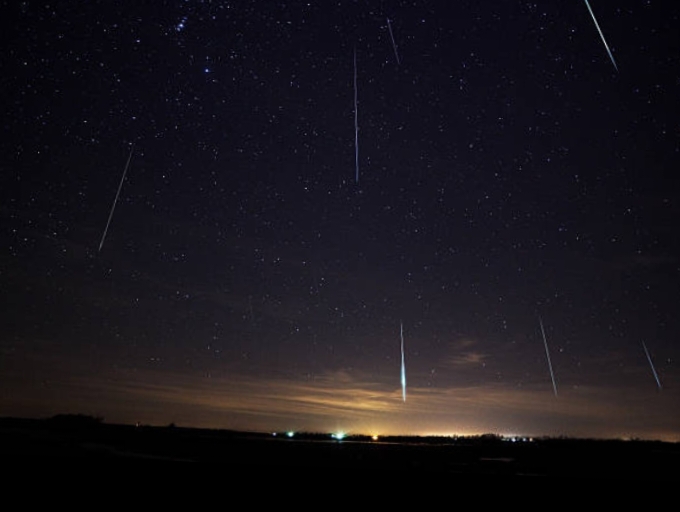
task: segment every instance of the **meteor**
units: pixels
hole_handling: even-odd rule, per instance
[[[400,61],[395,40],[393,34],[393,32],[391,26],[391,22],[389,18],[387,18],[387,22],[390,35],[392,44],[397,62],[398,65],[400,65]]]
[[[407,401],[406,400],[406,373],[405,366],[404,347],[403,326],[403,322],[400,322],[400,327],[401,349],[401,381],[403,402]]]
[[[131,148],[123,174],[108,218],[99,246],[99,253],[103,246],[109,227],[122,187],[124,180],[130,164],[134,149],[134,143]]]
[[[650,355],[647,348],[643,340],[642,342],[643,348],[644,350],[652,371],[657,384],[659,390],[663,389],[661,384]]]
[[[355,176],[355,180],[357,184],[359,180],[359,159],[358,136],[358,110],[357,106],[358,102],[357,95],[357,71],[356,50],[356,46],[354,49],[354,101],[355,123],[355,169],[356,167]]]
[[[604,45],[607,51],[611,61],[613,65],[618,73],[618,68],[609,47],[601,30],[593,12],[589,3],[588,0],[584,0],[597,29]]]
[[[541,329],[548,364],[555,396],[557,397],[558,395],[554,374],[552,366],[549,352],[546,337],[542,320],[542,319],[539,315],[539,321]]]

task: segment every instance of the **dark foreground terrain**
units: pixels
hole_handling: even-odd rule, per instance
[[[187,428],[110,425],[89,417],[67,416],[46,420],[0,419],[0,456],[4,461],[60,459],[219,463],[221,467],[229,470],[277,473],[282,471],[344,473],[432,473],[483,477],[498,476],[580,478],[616,478],[650,480],[680,480],[680,444],[646,441],[617,441],[562,439],[508,440],[493,435],[459,438],[382,438],[377,441],[358,436],[337,440],[325,434],[297,434],[291,439],[284,432],[277,435]]]

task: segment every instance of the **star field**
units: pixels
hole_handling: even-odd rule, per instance
[[[679,393],[680,213],[678,95],[679,9],[673,1],[589,2],[619,67],[615,70],[584,2],[444,2],[440,1],[228,2],[187,0],[156,3],[22,2],[5,5],[0,60],[3,105],[0,186],[1,415],[41,417],[67,412],[97,414],[108,421],[264,430],[295,430],[406,434],[484,433],[680,439]],[[102,249],[98,248],[130,151],[130,162]],[[400,336],[403,321],[408,400],[402,402]],[[538,318],[542,318],[559,395],[555,397]],[[643,341],[662,385],[657,387]],[[354,179],[357,135],[359,180]]]

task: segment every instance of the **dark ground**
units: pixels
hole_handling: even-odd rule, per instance
[[[351,437],[338,442],[323,434],[297,434],[292,440],[283,433],[277,435],[188,428],[110,425],[90,417],[56,417],[48,420],[0,419],[0,456],[5,461],[57,460],[62,459],[219,463],[225,470],[266,472],[295,471],[299,473],[324,472],[350,474],[369,472],[374,474],[397,473],[432,473],[479,477],[502,476],[653,480],[680,480],[680,444],[654,441],[585,440],[573,439],[541,439],[514,442],[491,435],[461,438],[381,438],[378,442],[362,437]]]

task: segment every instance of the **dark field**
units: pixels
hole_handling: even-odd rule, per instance
[[[0,455],[5,461],[59,459],[218,463],[226,470],[267,472],[271,474],[290,470],[303,473],[322,471],[330,474],[368,472],[376,474],[395,473],[430,473],[481,477],[496,476],[665,480],[680,480],[680,444],[651,441],[590,440],[572,439],[539,439],[513,442],[492,435],[460,438],[385,437],[375,442],[368,437],[352,436],[338,441],[325,434],[298,434],[292,439],[281,433],[277,435],[188,428],[109,425],[87,417],[78,419],[57,417],[49,420],[0,419]]]

